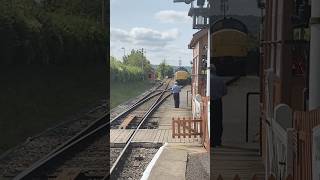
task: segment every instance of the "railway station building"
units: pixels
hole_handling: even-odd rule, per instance
[[[210,143],[210,126],[209,117],[208,106],[210,99],[206,96],[207,86],[207,68],[206,61],[207,57],[208,39],[208,29],[202,29],[195,33],[192,38],[188,46],[189,49],[192,49],[193,54],[192,61],[192,80],[191,84],[192,104],[192,110],[193,118],[200,118],[203,122],[203,141],[205,147],[209,150]]]

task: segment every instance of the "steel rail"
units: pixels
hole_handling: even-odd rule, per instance
[[[124,111],[116,116],[116,117],[111,120],[110,119],[110,123],[114,122],[116,120],[124,115],[125,115],[131,111],[139,105],[145,102],[155,96],[159,95],[162,92],[158,92],[157,91],[159,91],[159,88],[164,84],[160,84],[156,89],[150,92],[141,99],[128,108],[128,110]],[[153,94],[155,95],[150,96],[153,92],[154,93],[156,94]]]
[[[149,96],[151,93],[144,98],[137,102],[131,106],[125,111],[124,111],[116,116],[116,117],[111,120],[110,119],[110,123],[111,123],[123,116],[129,113],[137,107],[142,104],[154,97],[162,93],[160,92],[156,92],[158,93],[153,94],[155,95]]]
[[[40,161],[34,164],[29,168],[19,174],[15,177],[12,179],[16,180],[25,179],[31,178],[31,177],[36,170],[37,170],[50,161],[54,160],[54,159],[59,157],[60,156],[64,154],[62,153],[67,153],[67,149],[68,150],[81,143],[85,143],[87,139],[101,132],[106,132],[108,129],[109,122],[106,123],[91,131],[87,134],[72,142],[61,149],[57,151]]]
[[[108,119],[109,112],[103,115],[98,118],[93,122],[89,124],[86,128],[82,130],[74,136],[69,139],[64,143],[60,145],[52,151],[39,160],[34,163],[28,168],[23,171],[17,175],[14,179],[23,179],[27,177],[43,165],[54,158],[70,148],[74,145],[89,137],[100,129],[106,127],[114,121],[133,110],[138,106],[143,103],[152,98],[162,93],[160,92],[154,94],[154,95],[150,96],[150,95],[158,90],[158,88],[162,86],[164,84],[160,84],[156,89],[150,92],[141,99],[135,103],[126,110],[110,121],[107,121],[102,123],[100,122],[104,119]],[[91,110],[89,113],[92,112]]]
[[[162,98],[163,95],[166,91],[167,93],[167,88],[169,85],[170,81],[169,81],[166,86],[166,87],[161,93],[161,94],[156,101],[152,105],[145,114],[137,127],[134,131],[130,136],[126,143],[125,147],[122,150],[120,154],[116,160],[113,164],[110,170],[110,173],[103,178],[104,179],[109,179],[109,178],[116,169],[118,164],[122,158],[129,146],[131,142],[141,126],[144,122],[158,105],[160,105],[163,101],[165,99],[171,95],[172,94],[168,94],[166,97]]]

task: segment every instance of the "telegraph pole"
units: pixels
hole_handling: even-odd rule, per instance
[[[141,51],[142,57],[142,64],[143,78],[143,82],[144,80],[144,64],[143,60],[144,62],[143,54],[144,50],[143,47]]]

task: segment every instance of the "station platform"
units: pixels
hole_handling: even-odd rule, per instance
[[[208,179],[210,173],[209,168],[208,154],[206,150],[200,145],[189,145],[178,143],[169,143],[160,148],[160,149],[153,159],[149,164],[142,177],[141,180],[167,180],[171,179],[178,180],[183,180],[188,179],[188,176],[193,176],[199,180],[204,179]],[[198,157],[194,159],[190,158],[196,156]],[[193,164],[192,168],[189,167]],[[203,158],[197,158],[201,156]]]
[[[181,136],[180,138],[176,137],[172,138],[172,118],[184,117],[187,118],[192,117],[191,102],[191,95],[190,93],[191,87],[190,85],[183,88],[180,94],[180,108],[174,108],[174,101],[172,96],[168,97],[148,119],[148,121],[156,122],[158,125],[158,129],[139,129],[131,142],[138,143],[161,143],[164,145],[153,159],[154,162],[149,164],[149,173],[147,169],[144,174],[149,174],[141,179],[158,180],[169,180],[167,179],[183,180],[187,179],[188,173],[186,173],[195,171],[202,175],[209,178],[209,154],[202,145],[201,139],[199,136],[185,137]],[[125,144],[135,130],[132,129],[110,129],[110,147],[116,147]],[[196,173],[190,173],[189,177]]]
[[[164,147],[160,154],[156,159],[154,163],[150,163],[152,167],[146,171],[144,177],[149,177],[145,179],[158,180],[176,179],[187,180],[198,180],[219,179],[219,175],[224,180],[233,180],[237,175],[242,179],[250,179],[254,176],[258,179],[264,179],[265,174],[262,159],[259,154],[259,144],[257,141],[257,134],[259,131],[259,96],[252,96],[249,100],[249,130],[248,132],[249,142],[246,142],[245,130],[246,118],[246,94],[249,92],[259,92],[259,79],[256,77],[242,77],[228,86],[228,95],[223,98],[224,118],[223,122],[224,130],[222,141],[222,147],[212,148],[210,154],[200,145],[194,145],[171,143]]]
[[[168,139],[161,141],[166,144],[158,151],[158,155],[155,156],[144,173],[144,175],[140,180],[166,180],[171,179],[180,180],[191,179],[187,177],[193,176],[197,179],[208,179],[209,175],[209,154],[203,146],[200,137],[188,137],[172,138],[172,117],[189,118],[187,117],[192,117],[191,102],[191,93],[190,95],[191,86],[185,86],[180,93],[180,108],[174,108],[174,102],[172,96],[167,99],[150,118],[157,118],[159,125],[157,131],[164,131],[169,133]]]

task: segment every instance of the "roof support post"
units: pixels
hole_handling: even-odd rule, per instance
[[[320,45],[320,9],[319,10],[320,4],[320,0],[312,0],[311,3],[311,12],[310,27],[311,31],[310,46],[310,62],[309,83],[309,110],[311,110],[316,109],[320,107],[320,57],[320,53],[319,49]]]

